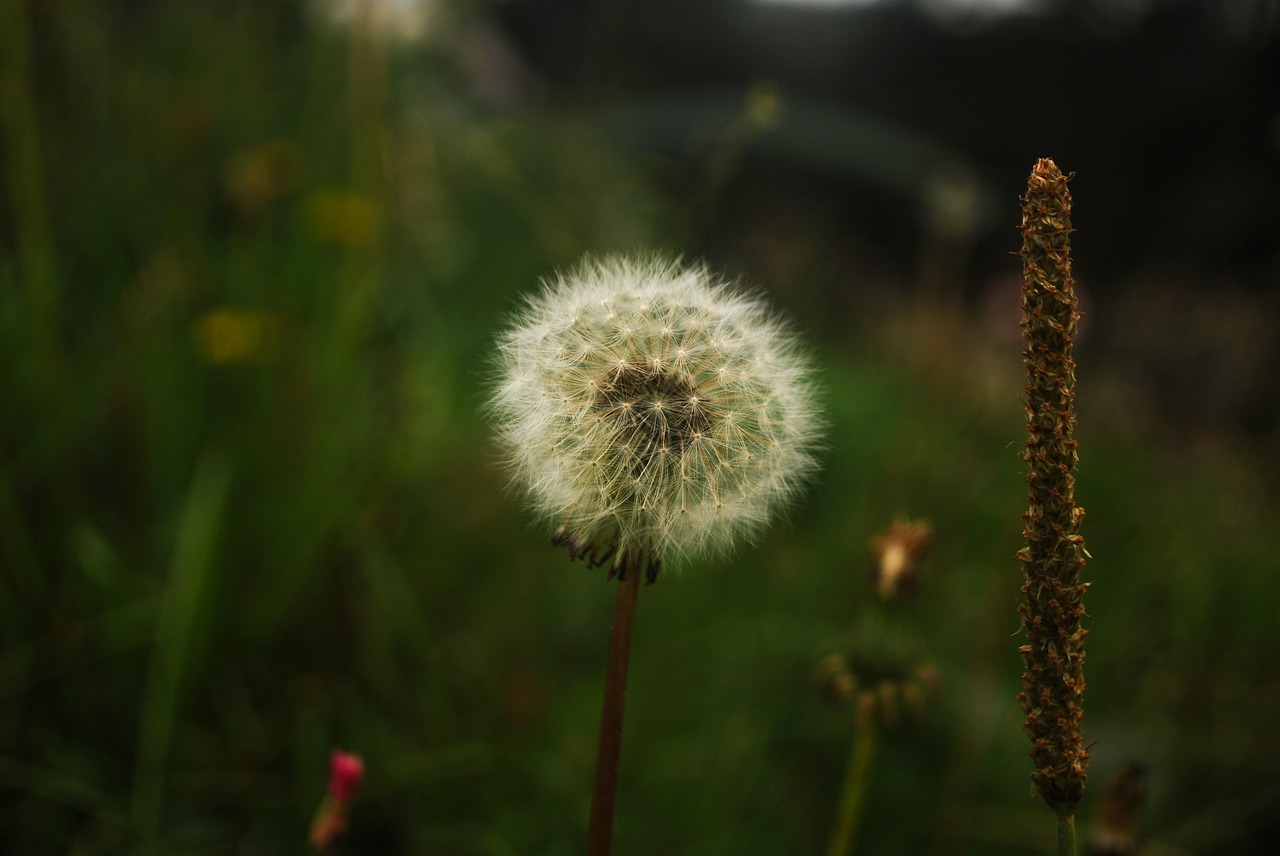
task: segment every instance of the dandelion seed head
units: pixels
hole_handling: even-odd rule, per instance
[[[583,541],[616,536],[620,548],[638,548],[666,562],[730,548],[737,540],[755,535],[798,490],[815,467],[813,449],[821,431],[808,364],[794,338],[759,300],[741,295],[701,267],[687,267],[666,260],[613,257],[587,261],[570,273],[551,280],[529,300],[497,343],[497,375],[488,407],[511,475],[539,515]]]

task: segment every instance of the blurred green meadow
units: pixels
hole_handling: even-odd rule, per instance
[[[481,415],[494,333],[538,279],[591,253],[656,249],[735,264],[748,248],[706,243],[708,208],[741,140],[727,127],[719,159],[674,193],[670,166],[627,150],[579,103],[500,110],[482,96],[460,50],[476,13],[471,4],[435,4],[434,37],[405,45],[361,13],[338,22],[315,6],[284,2],[118,3],[4,1],[1,25],[0,211],[0,854],[271,854],[307,852],[307,828],[325,789],[331,747],[360,752],[368,775],[336,853],[569,854],[582,852],[614,588],[552,547],[507,490]],[[853,734],[851,714],[825,704],[811,677],[831,652],[927,659],[944,683],[922,720],[887,732],[877,753],[859,853],[1050,853],[1053,817],[1028,791],[1029,761],[1017,703],[1022,467],[1021,345],[955,300],[875,294],[827,275],[820,244],[792,280],[785,268],[750,279],[811,338],[831,429],[818,482],[759,545],[671,572],[639,595],[615,842],[616,853],[799,854],[824,852]],[[1141,827],[1150,855],[1259,852],[1280,833],[1280,533],[1274,453],[1227,431],[1196,443],[1137,408],[1125,373],[1081,358],[1079,499],[1091,555],[1085,737],[1093,743],[1090,788],[1079,818],[1086,835],[1108,776],[1133,760],[1149,770]],[[916,600],[900,610],[880,607],[867,580],[869,539],[903,517],[929,519],[935,535]],[[1009,252],[1017,251],[1017,198],[1008,198]]]

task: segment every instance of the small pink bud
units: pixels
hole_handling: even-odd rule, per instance
[[[364,774],[364,765],[362,759],[357,755],[334,749],[331,754],[331,764],[329,784],[329,794],[335,799],[345,803],[350,802],[358,790],[362,782]]]

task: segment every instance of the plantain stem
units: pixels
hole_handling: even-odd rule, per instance
[[[1076,835],[1074,814],[1059,814],[1057,828],[1057,856],[1076,856]]]
[[[848,856],[853,852],[868,790],[871,770],[879,733],[876,721],[873,717],[864,725],[859,725],[849,761],[835,825],[826,856]]]

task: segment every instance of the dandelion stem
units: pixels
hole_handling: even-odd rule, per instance
[[[872,719],[858,727],[851,754],[841,795],[836,821],[826,856],[848,856],[853,852],[866,798],[872,765],[879,733],[876,721]]]
[[[636,603],[643,563],[639,554],[633,550],[623,556],[618,588],[600,724],[598,753],[588,831],[588,856],[606,856],[610,853],[626,694],[627,676]]]

